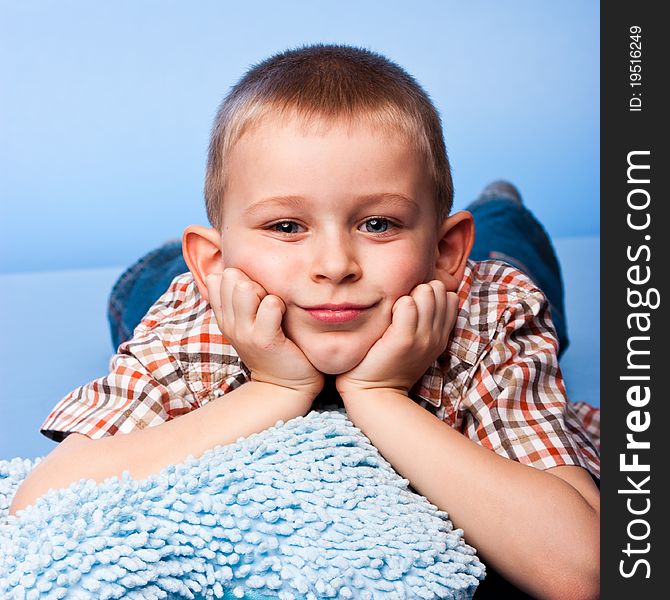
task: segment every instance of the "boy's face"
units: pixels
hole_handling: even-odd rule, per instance
[[[287,307],[282,325],[286,335],[296,343],[316,368],[326,374],[344,373],[358,364],[390,325],[394,302],[418,284],[433,279],[438,241],[438,226],[431,181],[421,156],[402,138],[364,126],[348,128],[341,124],[332,124],[324,131],[303,128],[299,122],[268,119],[242,136],[230,153],[227,188],[223,204],[221,246],[224,267],[238,267],[270,293],[281,297]]]

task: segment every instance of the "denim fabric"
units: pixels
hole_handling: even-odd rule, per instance
[[[475,222],[475,241],[471,255],[472,260],[498,259],[508,263],[525,273],[543,291],[549,302],[553,322],[556,329],[559,343],[559,357],[568,346],[567,326],[564,305],[564,292],[560,266],[552,244],[545,230],[528,209],[519,202],[508,198],[493,198],[474,202],[466,209],[473,214]]]
[[[523,205],[507,198],[489,198],[473,202],[468,208],[475,218],[476,238],[471,256],[472,260],[500,259],[511,264],[525,273],[540,287],[548,298],[559,341],[559,354],[565,350],[568,344],[563,298],[563,288],[560,267],[551,243],[543,227]],[[173,278],[189,270],[182,256],[180,240],[172,240],[143,257],[124,272],[114,286],[110,296],[108,314],[114,348],[131,337],[134,329],[151,306],[167,289]]]
[[[122,274],[113,287],[108,304],[108,317],[113,345],[115,349],[123,342],[131,338],[135,328],[152,305],[167,290],[173,278],[189,270],[182,256],[181,240],[173,240],[166,243],[142,257]]]

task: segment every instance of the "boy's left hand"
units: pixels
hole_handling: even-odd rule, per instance
[[[456,321],[458,301],[457,294],[448,292],[441,281],[434,280],[416,286],[409,295],[400,297],[395,303],[392,310],[392,322],[384,334],[371,348],[363,360],[349,372],[339,375],[336,379],[337,390],[344,400],[358,393],[380,388],[391,389],[407,395],[409,390],[446,347],[452,329]]]

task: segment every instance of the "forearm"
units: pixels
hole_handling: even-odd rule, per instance
[[[441,509],[447,511],[455,525],[463,529],[469,542],[477,548],[483,559],[517,585],[538,597],[573,597],[592,596],[594,578],[596,588],[599,566],[599,514],[574,487],[558,477],[504,458],[466,438],[405,396],[392,391],[380,391],[361,397],[343,398],[351,419],[369,438],[396,470],[412,483],[413,487]]]
[[[31,503],[51,488],[62,488],[83,478],[100,482],[112,476],[121,476],[126,469],[134,479],[142,479],[159,472],[166,466],[182,462],[190,455],[198,457],[211,448],[230,443],[243,436],[262,431],[276,424],[278,420],[286,421],[306,413],[311,405],[311,400],[288,389],[257,382],[250,382],[223,396],[215,399],[194,411],[154,427],[94,440],[88,440],[57,448],[39,464],[18,490],[11,507],[11,514]]]

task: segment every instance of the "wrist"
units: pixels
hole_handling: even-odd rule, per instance
[[[360,387],[338,390],[345,406],[367,401],[381,397],[401,397],[408,398],[408,390],[403,388],[390,386],[382,387]]]
[[[251,380],[247,384],[258,390],[258,394],[262,394],[279,402],[285,402],[293,406],[300,407],[304,407],[304,413],[308,410],[321,389],[318,385],[314,384],[295,385],[295,384],[288,385],[283,382],[260,379],[256,379],[252,374]]]

